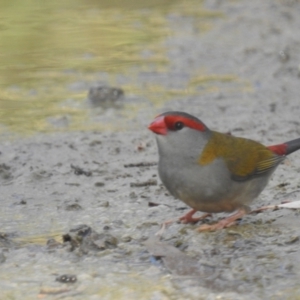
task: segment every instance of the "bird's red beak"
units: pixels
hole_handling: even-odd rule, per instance
[[[148,127],[151,131],[157,134],[164,135],[168,134],[167,133],[167,128],[164,120],[164,116],[158,116]]]

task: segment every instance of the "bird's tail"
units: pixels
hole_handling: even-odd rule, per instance
[[[284,155],[288,155],[300,149],[300,138],[293,140],[284,143],[282,144],[266,147],[276,154],[279,155],[283,156]]]

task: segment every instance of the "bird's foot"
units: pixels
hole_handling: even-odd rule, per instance
[[[185,224],[190,223],[195,223],[199,222],[199,221],[212,216],[211,214],[207,213],[199,217],[192,217],[197,211],[198,210],[192,209],[186,214],[179,218],[179,220],[180,222]]]
[[[214,231],[218,230],[232,226],[236,224],[236,220],[247,214],[247,211],[244,209],[239,209],[237,212],[226,218],[222,220],[215,224],[210,225],[208,224],[204,224],[199,227],[198,227],[197,231],[201,232],[206,231]]]
[[[197,211],[198,210],[192,209],[186,214],[179,218],[179,220],[180,222],[185,224],[190,223],[195,223],[199,222],[199,221],[212,216],[211,214],[207,213],[199,217],[192,217]],[[172,220],[170,220],[163,222],[160,229],[155,235],[161,237],[165,231],[168,225],[172,224],[174,222],[178,220],[170,219]]]
[[[210,231],[216,231],[225,228],[227,228],[236,224],[236,221],[234,221],[229,223],[221,222],[225,220],[222,220],[215,224],[204,224],[197,228],[198,233],[199,232]]]
[[[155,232],[155,236],[157,236],[161,237],[166,229],[168,225],[169,225],[176,221],[177,220],[172,219],[167,221],[166,221],[161,224],[161,226],[160,230],[156,233]]]
[[[190,223],[196,223],[212,215],[208,213],[203,215],[199,217],[191,217],[198,211],[193,209],[189,211],[189,212],[178,219],[180,222],[185,224]],[[158,236],[162,236],[167,227],[168,226],[178,220],[172,219],[162,223],[160,230],[154,235]]]

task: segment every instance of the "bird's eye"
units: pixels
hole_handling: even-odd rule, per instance
[[[174,126],[175,130],[180,130],[184,127],[184,123],[180,121],[176,122]]]

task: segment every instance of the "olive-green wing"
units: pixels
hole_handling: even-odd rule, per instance
[[[260,176],[269,172],[276,168],[278,164],[284,160],[285,156],[280,156],[274,153],[263,145],[252,140],[232,136],[212,131],[212,135],[204,149],[198,161],[200,165],[206,165],[212,162],[213,160],[222,158],[231,173],[232,179],[238,181],[245,181],[257,176]]]

